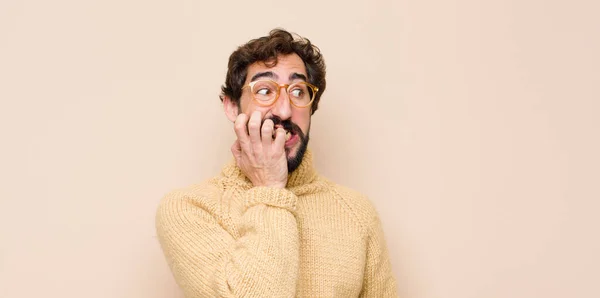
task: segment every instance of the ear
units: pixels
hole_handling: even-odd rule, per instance
[[[234,123],[239,113],[238,110],[238,104],[232,100],[229,96],[224,96],[223,99],[223,106],[226,117],[231,121]]]

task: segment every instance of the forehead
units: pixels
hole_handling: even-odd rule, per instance
[[[302,74],[306,76],[306,71],[305,66],[303,61],[297,54],[293,53],[288,55],[279,55],[277,58],[277,64],[274,66],[270,66],[266,64],[262,61],[260,62],[256,62],[248,66],[246,81],[247,82],[256,74],[261,72],[270,71],[277,75],[280,80],[287,80],[290,74],[295,73]]]

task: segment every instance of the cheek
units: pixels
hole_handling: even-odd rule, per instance
[[[246,114],[250,116],[254,111],[261,111],[262,114],[265,115],[267,109],[255,103],[252,98],[251,98],[245,94],[241,97],[241,98],[240,104],[241,112]]]
[[[240,113],[244,113],[248,114],[249,110],[250,108],[251,110],[251,106],[250,103],[252,102],[243,96],[240,101]]]
[[[242,112],[248,115],[251,115],[257,108],[254,104],[253,106],[252,100],[250,100],[246,98],[243,97],[241,101],[241,112]]]
[[[292,116],[292,120],[295,124],[299,126],[305,135],[306,135],[310,125],[310,112],[308,108],[308,112],[303,110],[298,111],[294,111]]]
[[[241,107],[243,112],[248,115],[250,116],[255,111],[260,111],[264,119],[269,112],[269,108],[268,107],[264,107],[250,103],[246,103],[246,105],[241,104],[243,105]]]

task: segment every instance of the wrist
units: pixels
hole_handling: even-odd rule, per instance
[[[271,187],[266,187],[254,187],[250,189],[246,192],[245,198],[246,198],[245,204],[246,210],[256,205],[265,205],[277,207],[286,209],[290,212],[295,213],[297,198],[290,190],[286,189],[282,189]]]
[[[266,186],[268,187],[272,187],[276,188],[285,189],[285,188],[287,184],[286,182],[278,182],[280,183],[276,183],[269,185]]]
[[[266,187],[283,189],[286,187],[287,183],[287,181],[285,182],[279,182],[261,183],[253,183],[254,187]]]

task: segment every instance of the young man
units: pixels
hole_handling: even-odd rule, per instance
[[[163,199],[158,209],[156,220],[157,231],[163,251],[177,282],[188,297],[396,297],[396,287],[379,219],[375,210],[364,196],[319,176],[313,167],[311,151],[307,150],[311,116],[317,109],[320,98],[326,86],[324,61],[319,50],[307,40],[277,28],[267,36],[253,40],[238,48],[230,57],[226,79],[221,96],[226,116],[233,122],[237,139],[231,149],[234,158],[219,175],[205,182],[172,192]]]

